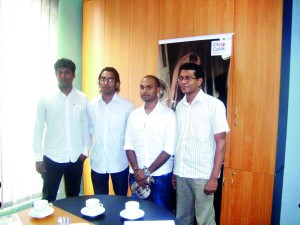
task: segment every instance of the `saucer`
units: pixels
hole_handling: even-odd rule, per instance
[[[139,219],[140,218],[144,216],[145,214],[143,210],[138,209],[137,211],[131,212],[126,211],[128,210],[123,210],[120,212],[120,216],[126,219],[133,220]]]
[[[86,207],[82,208],[81,211],[82,214],[89,217],[95,217],[104,213],[105,212],[105,208],[100,206],[98,207],[96,207],[98,208],[92,211],[88,211],[90,210]]]
[[[32,209],[28,212],[29,216],[33,217],[34,218],[44,218],[50,215],[54,212],[54,209],[52,207],[48,207],[48,208],[44,210],[41,212],[39,212],[35,209],[34,208]]]

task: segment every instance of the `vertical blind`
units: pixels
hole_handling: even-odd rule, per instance
[[[0,114],[0,162],[1,194],[0,198],[3,208],[21,203],[40,196],[41,195],[42,181],[40,175],[36,172],[33,152],[32,147],[32,141],[33,127],[37,102],[39,97],[43,92],[55,87],[55,78],[53,66],[56,59],[56,45],[57,36],[56,29],[58,9],[58,0],[1,0],[0,5]]]

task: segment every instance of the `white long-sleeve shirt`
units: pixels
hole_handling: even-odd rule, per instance
[[[102,95],[99,95],[88,103],[88,108],[89,128],[90,132],[93,136],[93,144],[90,159],[92,171],[93,170],[98,173],[114,173],[122,171],[128,167],[128,161],[125,153],[123,149],[125,137],[125,133],[127,120],[130,113],[134,108],[134,104],[128,100],[119,96],[115,93],[111,101],[107,105],[102,99]]]
[[[55,92],[42,97],[38,103],[33,138],[33,148],[35,155],[35,162],[43,161],[43,155],[58,163],[75,162],[82,153],[87,157],[91,143],[91,139],[88,130],[88,122],[86,108],[88,100],[85,94],[80,91],[73,88],[71,92],[67,96],[58,89]]]

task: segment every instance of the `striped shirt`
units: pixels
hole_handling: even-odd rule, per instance
[[[218,99],[206,94],[201,89],[191,104],[188,103],[185,96],[178,104],[176,108],[176,113],[178,133],[178,138],[175,155],[175,159],[174,174],[175,174],[181,177],[209,179],[214,165],[214,161],[216,146],[214,135],[220,133],[229,131],[229,127],[226,118],[226,110],[224,104]]]

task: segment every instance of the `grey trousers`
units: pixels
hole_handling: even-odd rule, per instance
[[[184,178],[176,176],[177,181],[176,184],[176,216],[178,220],[180,225],[195,225],[194,220],[196,216],[197,225],[216,225],[215,218],[215,213],[213,203],[214,195],[208,195],[204,193],[204,188],[207,182],[207,180],[202,179]]]

